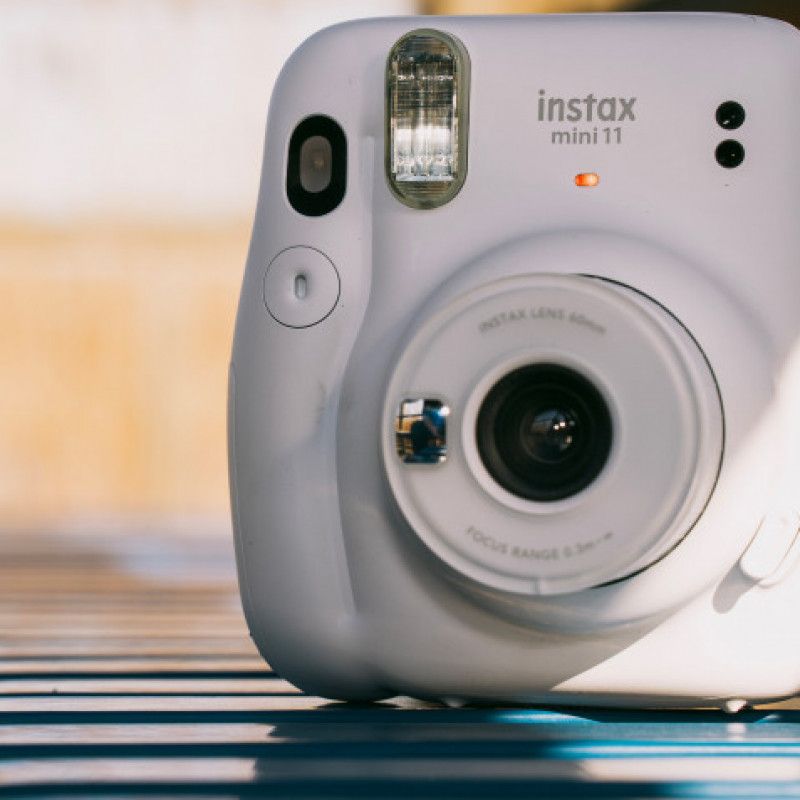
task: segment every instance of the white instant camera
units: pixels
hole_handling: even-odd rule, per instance
[[[699,14],[615,15],[484,18],[397,18],[346,23],[312,36],[285,65],[271,99],[260,194],[236,326],[229,390],[230,473],[237,556],[244,609],[254,640],[275,671],[309,693],[355,701],[407,695],[448,702],[532,702],[652,706],[716,705],[731,710],[800,691],[800,539],[800,37],[789,25],[755,17]]]

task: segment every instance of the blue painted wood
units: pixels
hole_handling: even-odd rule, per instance
[[[181,561],[181,545],[170,537],[160,549],[152,534],[141,552],[130,538],[119,549],[124,559],[98,558],[117,552],[115,541],[50,537],[34,548],[36,570],[19,577],[27,543],[18,537],[9,544],[16,557],[5,559],[0,534],[0,797],[65,798],[284,798],[697,798],[800,798],[800,709],[795,706],[730,715],[708,711],[627,711],[535,708],[445,708],[402,702],[364,706],[336,703],[297,694],[262,663],[248,643],[237,601],[232,555],[216,541],[185,541],[186,561]],[[86,594],[86,572],[101,578],[111,568],[124,571],[124,601],[113,602],[113,580],[95,580],[107,594]],[[31,629],[31,616],[16,630],[13,615],[35,607],[38,629]],[[202,631],[204,652],[199,652],[188,630]],[[52,575],[58,575],[59,595],[49,594]],[[196,564],[214,564],[196,579]],[[216,631],[206,631],[208,615],[214,615]],[[74,582],[62,570],[66,561],[74,571]],[[63,604],[65,594],[78,602]]]

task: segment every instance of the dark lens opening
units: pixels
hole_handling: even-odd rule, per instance
[[[488,472],[506,490],[522,498],[543,502],[559,500],[575,495],[595,480],[607,462],[612,440],[612,423],[607,404],[595,386],[578,372],[560,365],[543,363],[525,366],[506,375],[491,388],[480,408],[476,426],[478,450]]]
[[[347,146],[345,135],[339,124],[327,116],[317,115],[305,119],[298,124],[290,138],[287,164],[286,187],[287,198],[294,209],[305,216],[321,216],[331,212],[340,204],[346,192]]]

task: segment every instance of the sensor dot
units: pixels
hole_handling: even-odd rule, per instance
[[[745,150],[743,145],[739,142],[735,140],[725,140],[716,148],[716,161],[723,167],[727,169],[735,168],[741,165],[745,158]]]
[[[730,130],[738,129],[744,123],[746,116],[746,112],[742,105],[735,101],[726,101],[719,106],[716,112],[716,118],[717,122],[723,129]]]

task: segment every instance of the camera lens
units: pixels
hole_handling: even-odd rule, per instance
[[[576,371],[560,365],[543,363],[525,366],[506,375],[493,386],[482,403],[475,426],[479,454],[488,472],[503,488],[518,496],[540,502],[554,501],[573,496],[594,481],[607,461],[612,441],[612,423],[607,404],[595,386]]]
[[[716,112],[716,119],[719,126],[727,130],[731,130],[738,129],[744,123],[746,115],[745,110],[742,105],[735,101],[726,101],[719,106]]]

